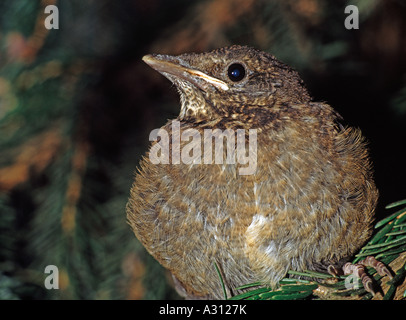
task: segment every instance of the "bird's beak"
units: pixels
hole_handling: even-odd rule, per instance
[[[208,75],[198,70],[184,66],[182,62],[181,58],[176,57],[167,55],[150,55],[146,55],[141,59],[151,67],[164,75],[169,74],[169,75],[191,83],[202,90],[207,91],[208,86],[210,85],[218,89],[225,90],[229,89],[228,85],[223,81]],[[169,77],[170,81],[172,79]]]

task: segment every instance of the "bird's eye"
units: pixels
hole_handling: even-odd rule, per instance
[[[240,81],[244,78],[246,73],[245,68],[242,64],[238,63],[232,63],[228,68],[228,76],[231,81],[236,82]]]

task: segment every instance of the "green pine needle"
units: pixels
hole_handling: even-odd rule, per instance
[[[216,262],[214,262],[214,266],[219,277],[223,292],[224,296],[224,299],[227,300],[227,294],[223,279],[220,271],[218,267]]]
[[[387,209],[388,209],[396,207],[401,205],[406,204],[406,199],[402,199],[404,200],[397,201],[389,204],[384,208]]]
[[[405,207],[387,217],[380,221],[375,225],[375,228],[378,228],[384,225],[393,220],[399,216],[405,213],[406,211],[406,207]]]

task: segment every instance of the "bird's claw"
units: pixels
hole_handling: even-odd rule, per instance
[[[381,262],[377,260],[372,256],[369,256],[355,264],[349,263],[344,264],[341,271],[332,265],[329,266],[327,270],[332,275],[336,276],[340,274],[348,275],[352,275],[361,280],[362,284],[366,291],[374,295],[377,293],[374,289],[372,280],[365,271],[365,267],[372,267],[377,271],[379,275],[384,276],[388,276],[391,280],[393,277],[389,269]]]

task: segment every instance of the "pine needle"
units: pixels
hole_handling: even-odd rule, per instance
[[[224,299],[227,300],[227,294],[223,279],[223,278],[219,269],[216,262],[214,262],[214,266],[219,277],[223,292],[224,296]]]
[[[389,204],[384,208],[387,209],[388,209],[396,207],[401,205],[406,204],[406,199],[402,199],[404,200],[397,201]]]

